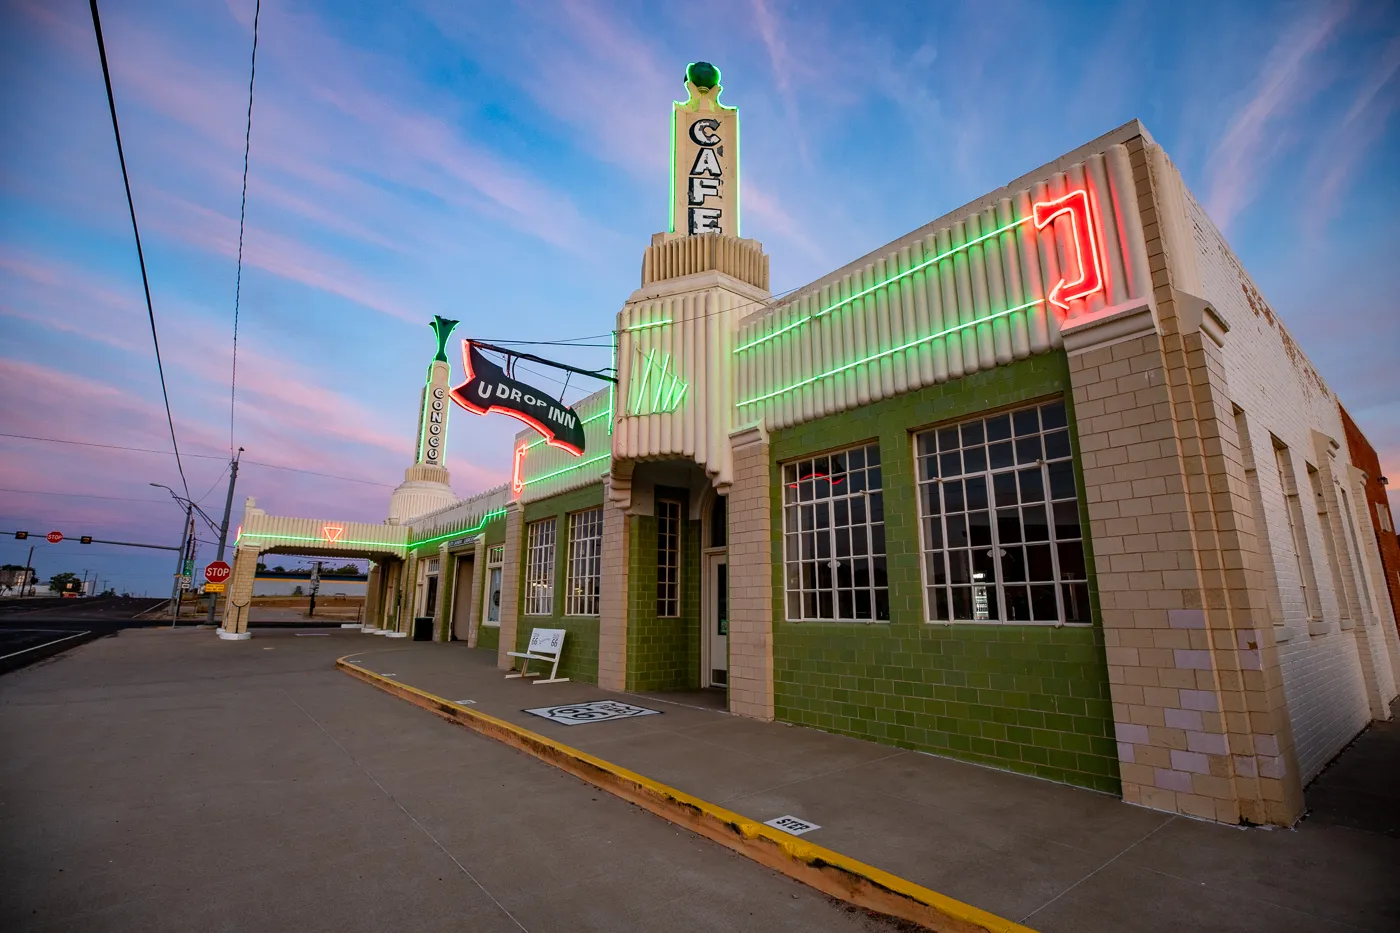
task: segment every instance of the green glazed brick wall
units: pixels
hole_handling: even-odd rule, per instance
[[[564,612],[568,549],[568,514],[580,510],[601,506],[604,500],[603,485],[595,485],[528,504],[524,508],[523,518],[526,529],[530,523],[553,516],[556,520],[555,573],[553,611],[550,616],[525,615],[523,601],[525,572],[520,574],[521,590],[516,596],[519,606],[515,650],[525,652],[533,628],[560,628],[567,632],[558,672],[559,676],[589,683],[598,683],[599,617],[566,616]],[[529,539],[527,530],[522,536],[522,553],[514,558],[523,560],[525,543]],[[493,629],[495,643],[499,644],[499,629]],[[541,662],[531,662],[531,669],[540,669]]]
[[[499,650],[499,627],[488,627],[478,622],[477,648],[490,651],[494,653]],[[505,539],[505,532],[506,522],[504,516],[490,521],[485,530],[485,542],[488,552],[490,547],[502,544]],[[486,584],[484,563],[482,568],[477,568],[478,584],[484,588]],[[483,561],[487,555],[483,554]]]
[[[656,611],[658,529],[655,516],[630,516],[629,582],[627,645],[627,689],[637,691],[658,691],[696,689],[700,686],[699,621],[701,525],[686,513],[682,520],[680,600],[681,616],[673,618],[657,618]]]
[[[779,719],[907,748],[927,751],[1115,793],[1121,790],[1103,641],[1066,355],[1057,351],[775,433],[771,436],[773,505],[775,714]],[[1055,395],[1065,396],[1079,488],[1094,625],[1089,627],[927,624],[924,618],[912,430]],[[783,582],[780,463],[797,457],[877,439],[881,452],[891,616],[889,623],[785,622]]]

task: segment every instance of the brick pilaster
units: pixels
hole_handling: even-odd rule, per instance
[[[734,478],[728,501],[729,648],[728,701],[732,713],[768,720],[774,718],[773,648],[773,533],[771,515],[770,445],[763,427],[753,427],[731,434],[734,462]]]
[[[476,540],[471,573],[471,588],[468,606],[468,629],[467,646],[474,649],[477,645],[482,615],[482,601],[484,597],[485,581],[484,573],[487,550],[484,533]]]
[[[1161,216],[1154,187],[1170,169],[1160,158],[1153,165],[1140,139],[1129,145],[1153,284],[1153,296],[1067,322],[1064,326],[1081,445],[1125,800],[1147,806],[1225,822],[1292,823],[1302,811],[1302,798],[1246,474],[1223,365],[1224,324],[1206,303],[1173,287],[1174,273],[1191,282],[1195,247],[1181,238],[1178,218]]]
[[[517,501],[507,506],[506,525],[504,546],[505,560],[502,577],[501,607],[497,667],[501,670],[511,670],[515,661],[506,653],[515,649],[516,635],[520,606],[520,583],[523,559],[522,541],[524,529],[523,508]]]
[[[366,584],[366,596],[362,618],[362,626],[369,626],[373,628],[378,628],[378,616],[382,605],[383,563],[382,559],[374,561],[368,572]]]
[[[606,689],[622,691],[626,686],[629,588],[631,584],[629,571],[630,523],[625,510],[609,493],[605,493],[603,507],[603,526],[599,634],[598,685]]]

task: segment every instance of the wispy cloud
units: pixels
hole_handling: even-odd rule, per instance
[[[1329,221],[1335,215],[1346,187],[1355,177],[1356,165],[1384,135],[1388,122],[1397,105],[1397,94],[1392,90],[1386,94],[1400,69],[1400,34],[1390,40],[1357,87],[1350,106],[1335,128],[1325,136],[1314,160],[1315,174],[1319,179],[1312,194],[1305,227],[1321,237]]]
[[[1329,43],[1348,11],[1348,4],[1327,2],[1314,6],[1288,28],[1271,49],[1251,96],[1230,120],[1209,162],[1207,206],[1209,214],[1221,230],[1228,230],[1232,220],[1253,198],[1268,163],[1280,152],[1277,123],[1297,111],[1300,102],[1317,91],[1320,83],[1309,62]]]

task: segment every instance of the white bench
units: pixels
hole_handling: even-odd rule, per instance
[[[567,682],[569,678],[557,678],[557,671],[562,651],[566,630],[536,628],[532,630],[527,652],[508,651],[509,656],[522,659],[521,670],[505,675],[506,679],[535,677],[539,676],[539,672],[531,673],[527,672],[529,660],[537,660],[553,663],[549,678],[535,681],[536,684]]]

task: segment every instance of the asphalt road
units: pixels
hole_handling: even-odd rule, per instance
[[[135,618],[166,601],[161,599],[122,597],[94,597],[78,599],[45,598],[7,600],[0,602],[0,673],[11,671],[124,628],[160,624],[159,620],[143,620]]]
[[[9,931],[474,931],[844,931],[900,929],[889,922],[851,909],[533,759],[437,718],[333,670],[333,658],[365,647],[359,633],[270,630],[247,642],[220,642],[208,629],[127,629],[0,679],[0,928]]]

